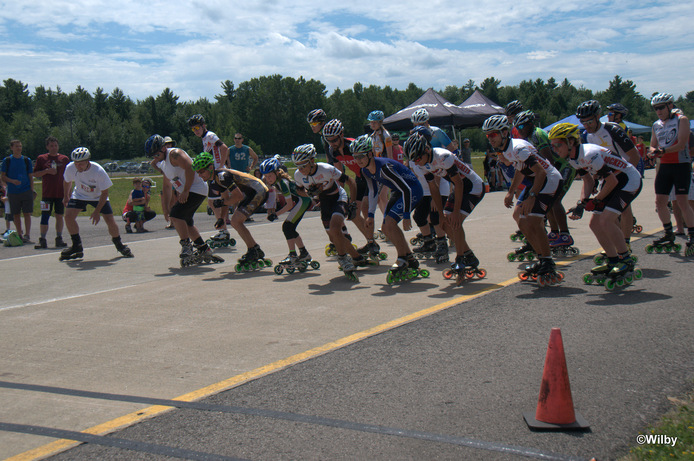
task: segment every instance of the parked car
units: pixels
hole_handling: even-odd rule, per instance
[[[115,172],[119,170],[119,166],[117,162],[113,161],[114,162],[109,162],[103,165],[103,167],[106,171],[110,173]]]
[[[118,171],[123,172],[127,172],[130,167],[131,169],[133,164],[134,166],[135,162],[125,162],[120,164],[119,163],[119,167]]]
[[[152,171],[151,163],[147,161],[142,161],[139,165],[138,173],[145,174],[151,173],[153,170]]]

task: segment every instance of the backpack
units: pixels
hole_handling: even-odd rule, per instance
[[[4,246],[11,247],[22,246],[24,243],[22,239],[16,231],[11,230],[2,235],[5,237]]]

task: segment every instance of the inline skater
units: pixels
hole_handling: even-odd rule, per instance
[[[367,203],[364,199],[367,189],[366,183],[362,175],[361,170],[349,150],[349,144],[354,138],[346,138],[344,134],[344,127],[341,121],[337,119],[332,119],[323,126],[322,134],[329,146],[327,158],[328,162],[345,173],[345,167],[353,172],[355,176],[355,191],[350,191],[351,196],[354,200],[357,206],[357,213],[351,220],[365,237],[367,242],[364,246],[358,249],[358,253],[366,255],[378,255],[380,252],[380,246],[375,242],[373,230],[370,234],[368,230],[365,226],[365,220],[367,216]]]
[[[378,202],[378,191],[381,185],[391,190],[391,194],[384,211],[384,217],[381,229],[397,250],[397,260],[389,271],[387,278],[388,283],[414,278],[418,275],[427,276],[429,272],[419,271],[419,263],[414,257],[403,232],[397,224],[402,221],[404,230],[408,231],[412,228],[411,213],[421,198],[423,192],[419,181],[412,171],[394,159],[379,157],[374,157],[372,138],[368,135],[362,135],[354,140],[350,145],[350,149],[362,171],[367,183],[368,189],[369,204],[368,217],[365,224],[371,230],[374,226],[374,215]]]
[[[89,218],[93,225],[97,225],[102,215],[108,227],[108,231],[117,250],[125,257],[134,257],[130,248],[122,243],[117,224],[116,224],[108,197],[109,189],[113,184],[107,173],[99,164],[90,161],[91,155],[87,147],[78,147],[71,152],[71,162],[65,168],[63,185],[65,214],[64,219],[72,241],[72,246],[61,251],[60,261],[83,258],[83,249],[78,224],[76,219],[80,211],[86,211],[88,205],[95,207]],[[74,190],[70,190],[74,182]]]
[[[667,204],[671,190],[675,188],[675,198],[680,209],[684,223],[688,230],[688,240],[685,252],[686,256],[694,255],[694,212],[688,202],[688,196],[692,172],[689,145],[690,124],[688,118],[674,110],[674,98],[672,94],[666,93],[659,93],[651,98],[651,105],[655,111],[658,119],[653,125],[652,130],[651,143],[648,153],[649,158],[659,158],[659,166],[655,180],[656,206],[658,215],[664,227],[665,235],[652,243],[657,252],[660,248],[672,248],[675,238],[669,210]]]
[[[405,153],[423,172],[431,190],[432,202],[435,208],[444,212],[443,228],[454,242],[456,249],[456,260],[451,266],[451,270],[458,275],[457,282],[461,282],[463,277],[467,277],[471,274],[477,275],[481,278],[487,274],[478,268],[479,261],[467,243],[463,226],[464,221],[482,199],[485,193],[483,180],[467,165],[446,149],[431,146],[424,135],[415,132],[405,143]],[[445,204],[435,184],[436,176],[451,183],[454,189],[453,195],[449,196]],[[445,276],[451,273],[445,271]]]
[[[601,107],[598,101],[594,100],[589,100],[582,103],[577,107],[576,114],[587,133],[586,140],[589,143],[596,144],[607,148],[616,155],[620,156],[634,166],[638,165],[640,158],[638,151],[632,140],[629,137],[625,130],[615,123],[608,122],[604,123],[600,122]],[[624,239],[629,247],[633,227],[634,219],[631,206],[628,206],[621,215],[620,224]]]
[[[630,283],[629,275],[634,273],[635,262],[624,239],[616,217],[640,194],[642,186],[640,174],[632,164],[604,147],[589,143],[581,145],[578,126],[570,123],[561,123],[554,126],[549,133],[552,148],[557,155],[566,160],[576,169],[583,182],[581,199],[573,213],[575,218],[581,218],[584,209],[594,213],[590,221],[590,227],[607,256],[607,262],[592,269],[590,274],[584,275],[584,281],[589,284],[595,279],[600,283],[604,283],[606,288],[613,289],[616,282],[619,286],[625,280]],[[596,178],[604,181],[604,185],[597,194],[592,197]]]
[[[201,138],[203,146],[203,151],[209,153],[213,156],[216,169],[226,166],[229,161],[229,148],[215,133],[207,129],[205,118],[200,114],[195,114],[188,119],[187,123],[197,137]],[[223,202],[217,191],[213,187],[208,187],[208,205],[212,209],[216,219],[215,228],[218,232],[210,238],[207,242],[211,247],[224,246],[228,246],[231,242],[231,238],[227,226],[227,221],[229,214],[229,208]]]
[[[528,266],[522,277],[536,275],[539,285],[550,285],[561,281],[564,275],[557,272],[552,256],[547,235],[544,229],[544,219],[547,212],[552,206],[556,193],[562,185],[561,174],[547,160],[540,156],[532,144],[524,140],[511,138],[509,121],[504,115],[494,115],[485,120],[482,128],[492,147],[498,151],[509,161],[513,163],[515,172],[511,186],[504,200],[505,206],[509,208],[513,206],[514,191],[526,176],[533,181],[527,188],[527,195],[522,203],[519,224],[520,228],[528,242],[539,254],[539,262]]]
[[[207,197],[208,193],[208,185],[196,175],[192,167],[192,160],[184,150],[175,147],[171,148],[167,147],[162,136],[156,134],[149,137],[145,144],[145,154],[152,158],[151,165],[163,173],[162,204],[168,206],[171,202],[171,195],[174,189],[178,195],[170,210],[166,210],[179,236],[182,249],[179,255],[181,267],[184,267],[202,262],[209,263],[219,263],[225,260],[213,254],[209,246],[203,239],[194,223],[194,214]]]
[[[437,262],[449,262],[449,249],[445,231],[442,224],[443,213],[431,206],[431,194],[428,182],[424,177],[423,171],[410,159],[406,159],[411,170],[415,172],[421,183],[424,193],[424,197],[416,208],[414,217],[420,232],[410,243],[420,245],[412,250],[416,255],[432,255]],[[410,134],[419,133],[424,136],[430,144],[434,141],[432,130],[424,121],[428,120],[429,113],[424,109],[413,112],[411,120],[415,126]],[[450,182],[442,181],[440,177],[435,177],[435,184],[442,198],[442,202],[445,202],[450,194]],[[437,142],[437,147],[442,147],[440,138]]]
[[[211,154],[207,152],[202,152],[192,161],[192,168],[201,179],[209,183],[209,187],[215,189],[226,205],[236,207],[231,217],[231,225],[237,232],[247,247],[247,251],[238,262],[235,268],[237,272],[253,270],[272,265],[270,259],[264,259],[265,255],[244,223],[255,210],[266,202],[268,194],[268,188],[261,180],[250,174],[226,168],[215,168],[214,160]]]
[[[308,267],[319,268],[319,263],[311,258],[297,230],[297,226],[312,203],[311,198],[299,195],[296,184],[292,178],[282,168],[277,155],[260,163],[260,172],[263,176],[263,181],[270,187],[282,194],[287,204],[279,210],[268,209],[268,219],[274,221],[279,216],[285,213],[289,213],[282,226],[282,230],[287,241],[289,252],[288,256],[277,265],[274,270],[279,276],[285,269],[291,273],[297,268],[303,272]],[[297,246],[300,252],[297,256]]]
[[[625,131],[627,131],[627,127],[624,121],[624,119],[628,113],[628,109],[620,103],[614,103],[607,106],[608,111],[609,109],[608,117],[608,121],[616,124]]]
[[[356,213],[356,204],[352,201],[351,196],[356,190],[356,185],[353,179],[333,165],[315,161],[316,153],[314,144],[304,144],[295,148],[292,154],[292,160],[297,168],[294,175],[298,193],[317,198],[320,205],[321,219],[331,241],[335,245],[339,266],[350,280],[358,281],[355,265],[355,261],[362,266],[365,262],[365,258],[355,249],[342,231],[345,218]],[[346,183],[351,194],[347,193],[340,183]]]
[[[553,154],[547,133],[535,125],[536,115],[531,111],[527,110],[515,115],[514,126],[519,134],[519,139],[523,139],[531,143],[537,150],[540,155],[552,163],[555,168],[560,172],[563,180],[563,187],[557,191],[552,209],[547,214],[550,230],[548,237],[552,251],[555,256],[562,255],[567,256],[578,254],[578,250],[572,247],[574,242],[569,230],[566,210],[562,204],[562,199],[570,188],[576,175],[576,171],[567,160]]]

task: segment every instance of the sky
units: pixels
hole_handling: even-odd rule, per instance
[[[501,86],[550,77],[596,91],[604,91],[616,74],[635,83],[637,91],[648,98],[655,92],[671,92],[677,97],[694,90],[694,4],[691,0],[608,1],[504,0],[352,1],[346,2],[291,0],[224,1],[218,0],[108,0],[0,0],[0,80],[11,78],[26,83],[31,92],[38,85],[71,93],[78,85],[92,93],[99,87],[108,93],[117,87],[134,100],[158,95],[168,87],[184,102],[222,94],[221,81],[230,80],[236,85],[252,78],[274,74],[323,82],[329,95],[337,88],[348,89],[357,83],[404,90],[411,82],[425,90],[430,87],[441,90],[450,85],[464,86],[470,79],[479,85],[489,76],[501,80]]]

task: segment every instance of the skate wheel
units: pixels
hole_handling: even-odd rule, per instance
[[[636,268],[634,271],[634,277],[636,280],[640,280],[643,276],[643,273],[641,269],[640,268]]]
[[[298,267],[299,272],[305,272],[307,270],[308,266],[306,263],[300,263]]]
[[[487,273],[488,272],[484,269],[482,269],[478,268],[477,275],[478,278],[481,279],[486,277]]]
[[[522,281],[527,281],[529,278],[529,274],[528,274],[524,272],[519,272],[518,274],[518,278]]]
[[[601,254],[594,256],[593,261],[595,264],[596,265],[601,265],[604,263],[605,259],[604,259],[605,257]]]
[[[536,280],[539,286],[542,287],[546,286],[548,284],[547,281],[546,276],[542,275],[543,276],[538,276]]]
[[[507,256],[508,261],[510,262],[514,262],[516,258],[516,255],[513,253],[509,253]],[[521,261],[521,259],[518,260]]]
[[[625,284],[628,285],[632,284],[634,280],[634,276],[631,274],[630,274],[626,276],[624,280]]]
[[[640,234],[643,230],[643,227],[640,225],[638,225],[634,227],[633,231],[638,234],[639,232]]]
[[[275,265],[274,271],[277,275],[281,275],[283,273],[283,269],[282,266],[278,265],[276,267]]]
[[[609,291],[611,291],[615,289],[615,284],[614,280],[610,279],[606,279],[604,283],[605,288]]]
[[[625,279],[621,278],[620,278],[616,280],[616,286],[619,287],[623,287],[625,284]]]
[[[583,275],[583,278],[584,284],[589,285],[590,285],[593,283],[594,279],[593,275],[591,273],[587,273]]]
[[[317,270],[318,269],[320,268],[320,263],[317,261],[311,261],[310,265],[311,265],[312,268]]]
[[[426,269],[422,269],[420,270],[419,271],[419,276],[424,277],[422,278],[427,278],[430,276],[430,272]]]
[[[293,274],[295,272],[295,268],[293,267],[287,267],[286,270],[288,274]]]
[[[565,275],[562,271],[557,271],[559,272],[556,272],[558,280],[558,282],[564,281]]]
[[[242,272],[243,268],[241,264],[239,263],[235,265],[235,272]]]
[[[472,279],[474,276],[475,275],[473,271],[469,270],[468,270],[464,272],[465,277],[468,279]]]
[[[445,269],[442,274],[444,279],[449,280],[453,277],[453,271],[450,269]]]
[[[673,248],[673,249],[675,253],[679,253],[680,252],[682,248],[681,244],[675,244]]]
[[[646,245],[645,249],[647,254],[652,254],[654,249],[653,246],[649,244],[650,245]]]
[[[655,248],[656,253],[660,254],[661,253],[663,252],[663,248],[659,246]]]

